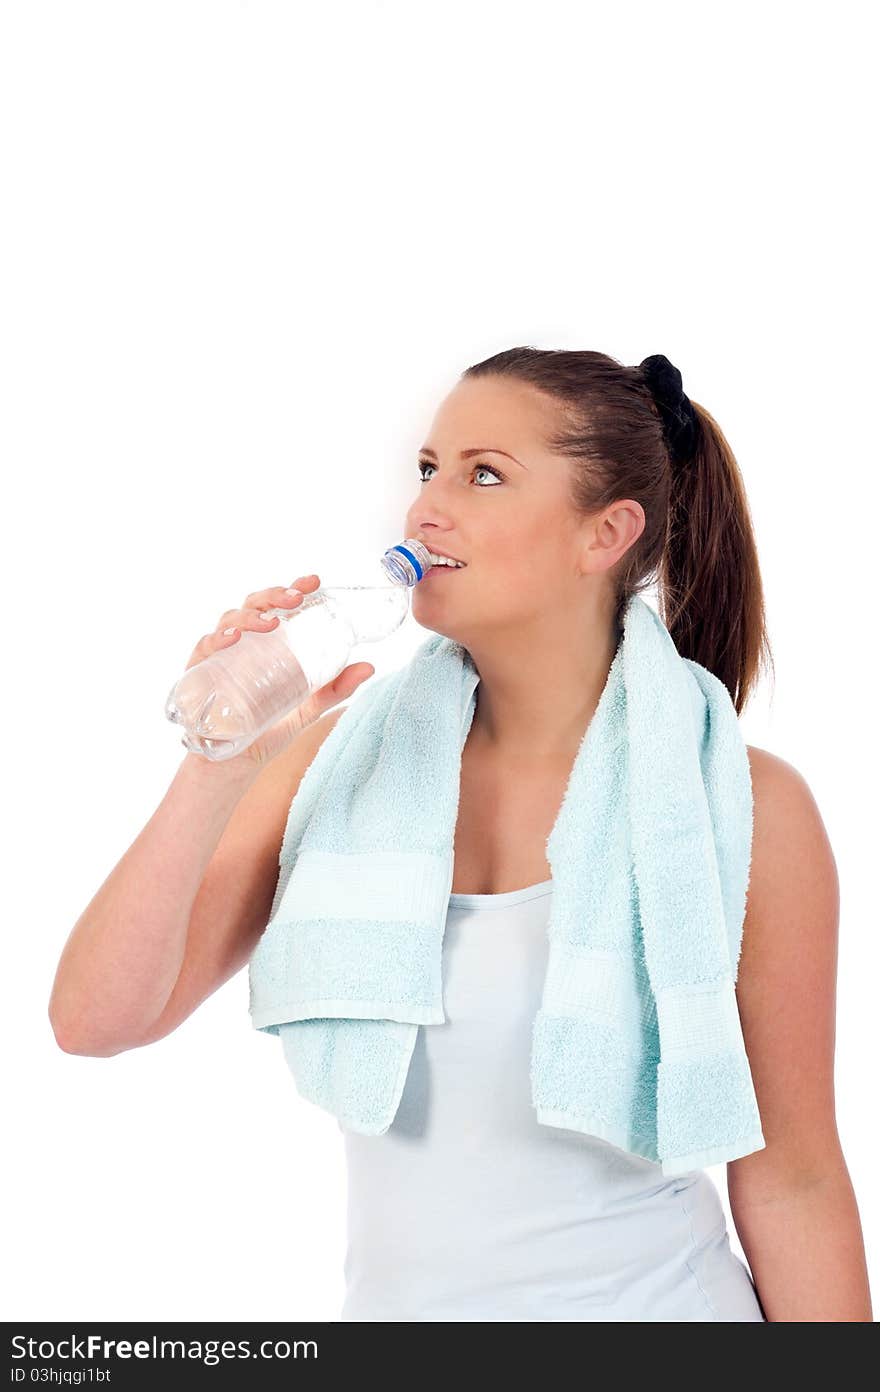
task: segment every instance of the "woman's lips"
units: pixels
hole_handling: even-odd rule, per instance
[[[440,573],[460,573],[460,570],[467,567],[457,567],[440,564],[434,564],[428,570],[421,583],[425,583],[431,576]]]

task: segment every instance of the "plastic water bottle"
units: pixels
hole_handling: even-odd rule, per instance
[[[434,564],[422,542],[409,538],[384,552],[373,585],[320,587],[293,610],[274,608],[265,611],[267,617],[277,615],[280,622],[271,632],[242,631],[237,642],[189,668],[172,688],[165,705],[166,718],[184,728],[183,746],[216,762],[236,756],[309,696],[344,670],[354,645],[380,641],[396,630],[409,612],[412,589]]]

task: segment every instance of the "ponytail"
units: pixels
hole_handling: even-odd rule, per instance
[[[671,470],[666,542],[659,565],[660,612],[679,653],[712,671],[727,687],[738,714],[742,711],[764,665],[772,667],[772,653],[768,639],[761,577],[753,528],[741,472],[727,440],[709,411],[692,401],[700,425],[692,458]]]

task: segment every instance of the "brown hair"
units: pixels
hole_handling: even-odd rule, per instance
[[[658,583],[659,611],[680,655],[708,668],[727,688],[739,715],[758,682],[761,665],[774,665],[766,625],[763,590],[754,535],[743,480],[732,450],[712,415],[690,398],[698,419],[697,444],[690,459],[673,467],[664,438],[662,419],[640,366],[625,366],[603,352],[541,350],[529,346],[507,349],[465,369],[462,379],[493,375],[513,377],[554,398],[561,411],[562,428],[546,441],[547,448],[572,460],[572,502],[577,509],[589,516],[622,498],[632,498],[643,507],[646,523],[642,534],[624,555],[614,576],[618,627],[630,596]]]

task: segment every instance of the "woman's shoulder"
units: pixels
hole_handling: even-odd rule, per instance
[[[763,806],[769,806],[774,814],[809,820],[810,815],[818,815],[818,808],[806,778],[795,766],[780,756],[759,747],[746,745],[756,808],[759,800]]]
[[[839,888],[835,859],[819,808],[806,779],[791,763],[767,750],[747,746],[752,778],[754,814],[752,852],[736,990],[745,1043],[755,1080],[768,1149],[761,1160],[750,1156],[728,1168],[766,1176],[768,1164],[800,1175],[822,1171],[837,1150],[832,1087],[839,913]]]
[[[768,974],[783,985],[802,969],[811,954],[827,963],[836,957],[839,909],[839,884],[835,857],[819,807],[805,776],[789,762],[767,750],[747,746],[753,790],[753,835],[743,939],[743,956],[754,965],[761,963],[759,990],[766,988]]]
[[[772,875],[774,866],[782,874],[788,866],[793,872],[806,859],[816,857],[818,866],[827,870],[833,861],[830,845],[818,805],[806,778],[793,764],[768,750],[747,745],[754,805],[753,860],[757,857],[758,868]]]

